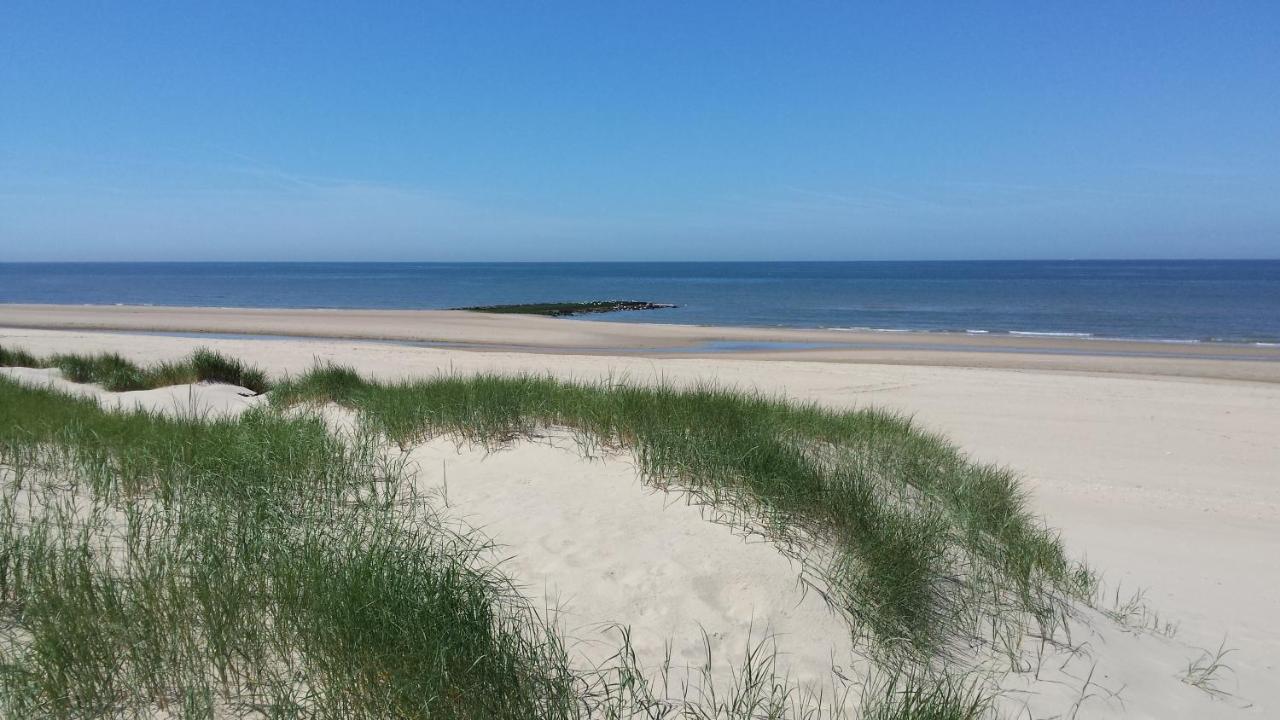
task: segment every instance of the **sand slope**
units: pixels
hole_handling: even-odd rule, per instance
[[[764,539],[710,520],[716,512],[696,506],[680,492],[664,493],[645,486],[627,455],[586,459],[569,436],[557,434],[491,452],[440,437],[409,453],[421,484],[447,497],[453,517],[483,531],[502,546],[496,553],[536,607],[553,608],[581,668],[604,665],[620,647],[616,623],[630,626],[633,646],[643,666],[654,672],[663,664],[669,641],[674,682],[685,680],[685,668],[699,668],[706,659],[702,631],[707,635],[721,684],[751,645],[767,640],[779,651],[778,670],[811,691],[831,693],[833,667],[847,671],[855,659],[848,624],[800,582],[801,568]]]
[[[718,521],[715,511],[690,505],[687,496],[647,488],[626,455],[588,459],[569,435],[554,434],[493,451],[440,437],[408,453],[421,485],[448,498],[450,515],[499,541],[502,564],[536,606],[554,608],[580,668],[607,663],[618,646],[615,624],[628,625],[639,662],[654,676],[670,652],[672,687],[702,682],[697,670],[705,661],[702,631],[706,632],[716,664],[713,679],[722,693],[749,646],[767,636],[778,653],[776,669],[807,690],[855,707],[869,665],[851,643],[849,625],[800,582],[802,568],[769,543]],[[1256,710],[1228,676],[1216,686],[1237,695],[1216,697],[1182,681],[1182,672],[1199,652],[1175,636],[1145,631],[1138,616],[1124,623],[1095,610],[1082,608],[1071,626],[1069,647],[1024,639],[1022,664],[1012,672],[1002,656],[973,663],[987,668],[1002,691],[997,707],[1009,717],[1126,717],[1130,718],[1229,717]]]

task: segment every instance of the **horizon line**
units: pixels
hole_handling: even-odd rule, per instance
[[[1270,257],[1163,257],[1015,258],[890,259],[817,259],[723,260],[694,259],[690,260],[251,260],[6,260],[0,260],[0,265],[106,265],[251,264],[386,264],[438,264],[442,265],[483,264],[524,264],[529,265],[574,264],[784,264],[861,263],[931,263],[1036,262],[1280,262],[1280,256]]]

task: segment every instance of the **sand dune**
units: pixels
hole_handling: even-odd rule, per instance
[[[585,459],[571,436],[555,434],[490,453],[479,447],[460,447],[450,438],[439,438],[410,452],[421,485],[445,494],[456,519],[481,530],[502,545],[496,552],[536,606],[552,608],[584,667],[602,666],[618,648],[617,622],[630,627],[633,646],[644,665],[653,671],[664,662],[669,641],[674,682],[704,663],[703,630],[722,676],[754,644],[764,641],[780,651],[779,671],[812,690],[830,692],[833,665],[846,671],[855,658],[848,625],[801,581],[802,568],[765,540],[730,524],[714,522],[715,510],[698,506],[680,492],[665,493],[646,486],[625,454]]]
[[[262,365],[274,373],[300,372],[319,359],[349,363],[377,377],[392,378],[443,372],[544,372],[580,379],[625,376],[637,382],[713,382],[782,393],[842,407],[880,405],[912,413],[927,427],[946,433],[979,459],[1011,465],[1026,476],[1037,508],[1078,555],[1085,555],[1125,597],[1145,587],[1147,606],[1180,627],[1174,638],[1123,630],[1098,615],[1089,626],[1089,653],[1068,664],[1054,683],[1010,676],[1007,708],[1026,702],[1038,716],[1066,711],[1084,697],[1080,717],[1266,717],[1280,707],[1276,664],[1280,654],[1280,476],[1280,386],[1254,382],[1033,370],[691,358],[681,359],[467,352],[348,341],[224,340],[0,329],[0,341],[37,352],[113,350],[140,361],[177,358],[199,343]],[[530,444],[490,455],[441,441],[413,450],[425,483],[439,485],[447,467],[449,491],[460,517],[481,525],[513,550],[512,572],[530,588],[562,603],[566,625],[587,641],[596,622],[634,622],[646,653],[652,654],[664,635],[693,619],[721,632],[730,646],[757,617],[775,618],[781,641],[796,676],[817,681],[823,659],[843,650],[821,631],[831,620],[796,593],[797,570],[768,546],[752,545],[688,507],[645,489],[624,460],[585,462],[571,450]],[[1201,648],[1215,648],[1225,639],[1232,652],[1220,685],[1230,695],[1216,698],[1179,681]],[[612,562],[597,549],[617,546],[626,537],[636,553],[615,566],[644,568],[641,575],[599,583]],[[709,566],[663,563],[662,548],[671,555],[714,546]],[[210,402],[228,407],[251,404],[228,388]],[[181,401],[182,388],[150,392],[160,406]],[[770,591],[755,596],[725,590],[767,584]],[[661,594],[702,584],[708,593]],[[1093,670],[1096,692],[1080,686]],[[743,569],[746,552],[759,554]]]

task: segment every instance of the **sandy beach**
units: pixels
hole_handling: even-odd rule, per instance
[[[301,373],[319,360],[348,364],[375,378],[396,379],[447,373],[546,373],[566,379],[624,378],[636,383],[713,383],[817,402],[837,408],[883,407],[909,414],[926,428],[950,437],[975,459],[1011,467],[1024,477],[1034,508],[1063,538],[1072,553],[1104,572],[1105,585],[1124,598],[1143,590],[1148,607],[1179,627],[1175,644],[1123,634],[1102,636],[1115,653],[1149,653],[1139,668],[1106,680],[1124,690],[1124,703],[1096,700],[1081,717],[1191,717],[1186,708],[1200,708],[1200,717],[1266,717],[1280,708],[1280,531],[1280,350],[1234,346],[1210,347],[1025,338],[911,337],[929,348],[902,348],[900,340],[864,335],[843,339],[866,347],[722,352],[698,351],[699,344],[714,341],[793,343],[830,342],[831,332],[641,325],[441,312],[380,312],[1,306],[0,344],[41,353],[114,351],[139,362],[174,359],[201,345],[256,364],[276,375]],[[640,587],[682,588],[711,570],[640,564],[641,577],[601,584],[588,557],[556,530],[610,506],[610,497],[626,497],[630,512],[599,515],[602,544],[651,531],[651,557],[672,533],[691,547],[715,548],[708,557],[727,557],[740,540],[690,525],[687,518],[641,521],[665,502],[638,487],[625,463],[582,464],[553,447],[521,446],[488,461],[439,443],[415,451],[414,461],[430,472],[447,467],[449,490],[468,515],[521,555],[521,548],[543,547],[514,562],[528,583],[571,608],[601,607],[651,631],[650,645],[691,617],[719,618],[733,639],[773,607],[780,629],[803,647],[795,672],[808,677],[823,653],[821,609],[786,596],[748,596],[734,590],[788,575],[781,559],[735,560],[736,580],[693,596],[651,596],[649,615],[633,603]],[[1199,648],[1216,649],[1224,640],[1232,652],[1220,699],[1175,681]],[[268,335],[262,338],[178,337],[129,331]],[[572,521],[555,512],[556,497],[578,501]],[[518,489],[500,484],[522,467],[534,469]],[[621,495],[589,492],[605,476]],[[542,520],[502,509],[514,500]],[[411,346],[412,342],[460,343],[460,348]],[[562,485],[540,495],[537,483]]]
[[[1280,132],[1280,3],[810,4],[229,3],[208,10],[118,2],[109,13],[40,2],[5,6],[0,75],[0,717],[172,720],[1261,720],[1280,717]]]
[[[876,332],[841,330],[707,326],[618,322],[433,310],[349,310],[0,304],[0,328],[133,331],[211,335],[225,334],[388,341],[473,350],[592,355],[633,355],[655,358],[715,357],[897,365],[1055,370],[1280,382],[1280,347],[1229,343],[1182,343],[1022,335]]]

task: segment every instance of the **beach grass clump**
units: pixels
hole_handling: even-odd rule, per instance
[[[1053,617],[1067,598],[1087,597],[1093,576],[1067,558],[1059,540],[1029,513],[1015,477],[1006,470],[970,461],[944,438],[921,431],[905,417],[879,410],[840,411],[713,387],[682,388],[565,382],[542,376],[448,376],[386,384],[365,381],[352,369],[326,365],[276,385],[271,396],[276,404],[335,402],[358,410],[371,428],[407,448],[440,434],[490,446],[537,435],[550,428],[571,429],[588,449],[625,449],[633,452],[647,479],[659,487],[680,487],[716,508],[728,508],[783,546],[810,560],[825,546],[836,551],[818,567],[828,600],[882,649],[929,657],[971,640],[977,629],[995,620],[1018,623],[1023,612],[1042,619]]]
[[[35,367],[39,366],[40,362],[36,357],[29,352],[21,349],[17,349],[0,345],[0,367]]]
[[[960,678],[922,679],[907,669],[888,675],[883,681],[864,689],[858,720],[970,720],[987,716],[991,706],[991,698],[983,693],[976,683]]]
[[[110,391],[127,391],[145,389],[143,371],[139,366],[116,353],[102,353],[93,355],[58,354],[49,359],[48,366],[58,369],[68,381],[80,383],[95,383]]]
[[[196,382],[220,383],[240,386],[257,393],[265,393],[269,388],[266,374],[262,369],[248,365],[237,359],[231,358],[214,351],[202,348],[195,351],[185,360]]]
[[[95,383],[110,391],[119,392],[151,389],[181,384],[204,382],[236,385],[260,394],[269,390],[268,378],[263,370],[217,352],[202,348],[177,361],[162,362],[147,366],[140,366],[117,353],[81,354],[58,354],[45,358],[39,358],[28,352],[0,346],[0,366],[44,368],[57,368],[68,381],[82,383]]]
[[[275,717],[573,717],[579,680],[569,673],[560,643],[537,619],[501,575],[479,561],[480,540],[441,528],[429,507],[401,493],[395,469],[377,462],[367,447],[351,446],[330,435],[317,417],[289,418],[270,411],[252,412],[237,420],[206,420],[104,412],[91,402],[0,380],[0,610],[7,629],[0,636],[0,708],[5,716],[129,716],[168,712],[197,717],[259,713]]]

